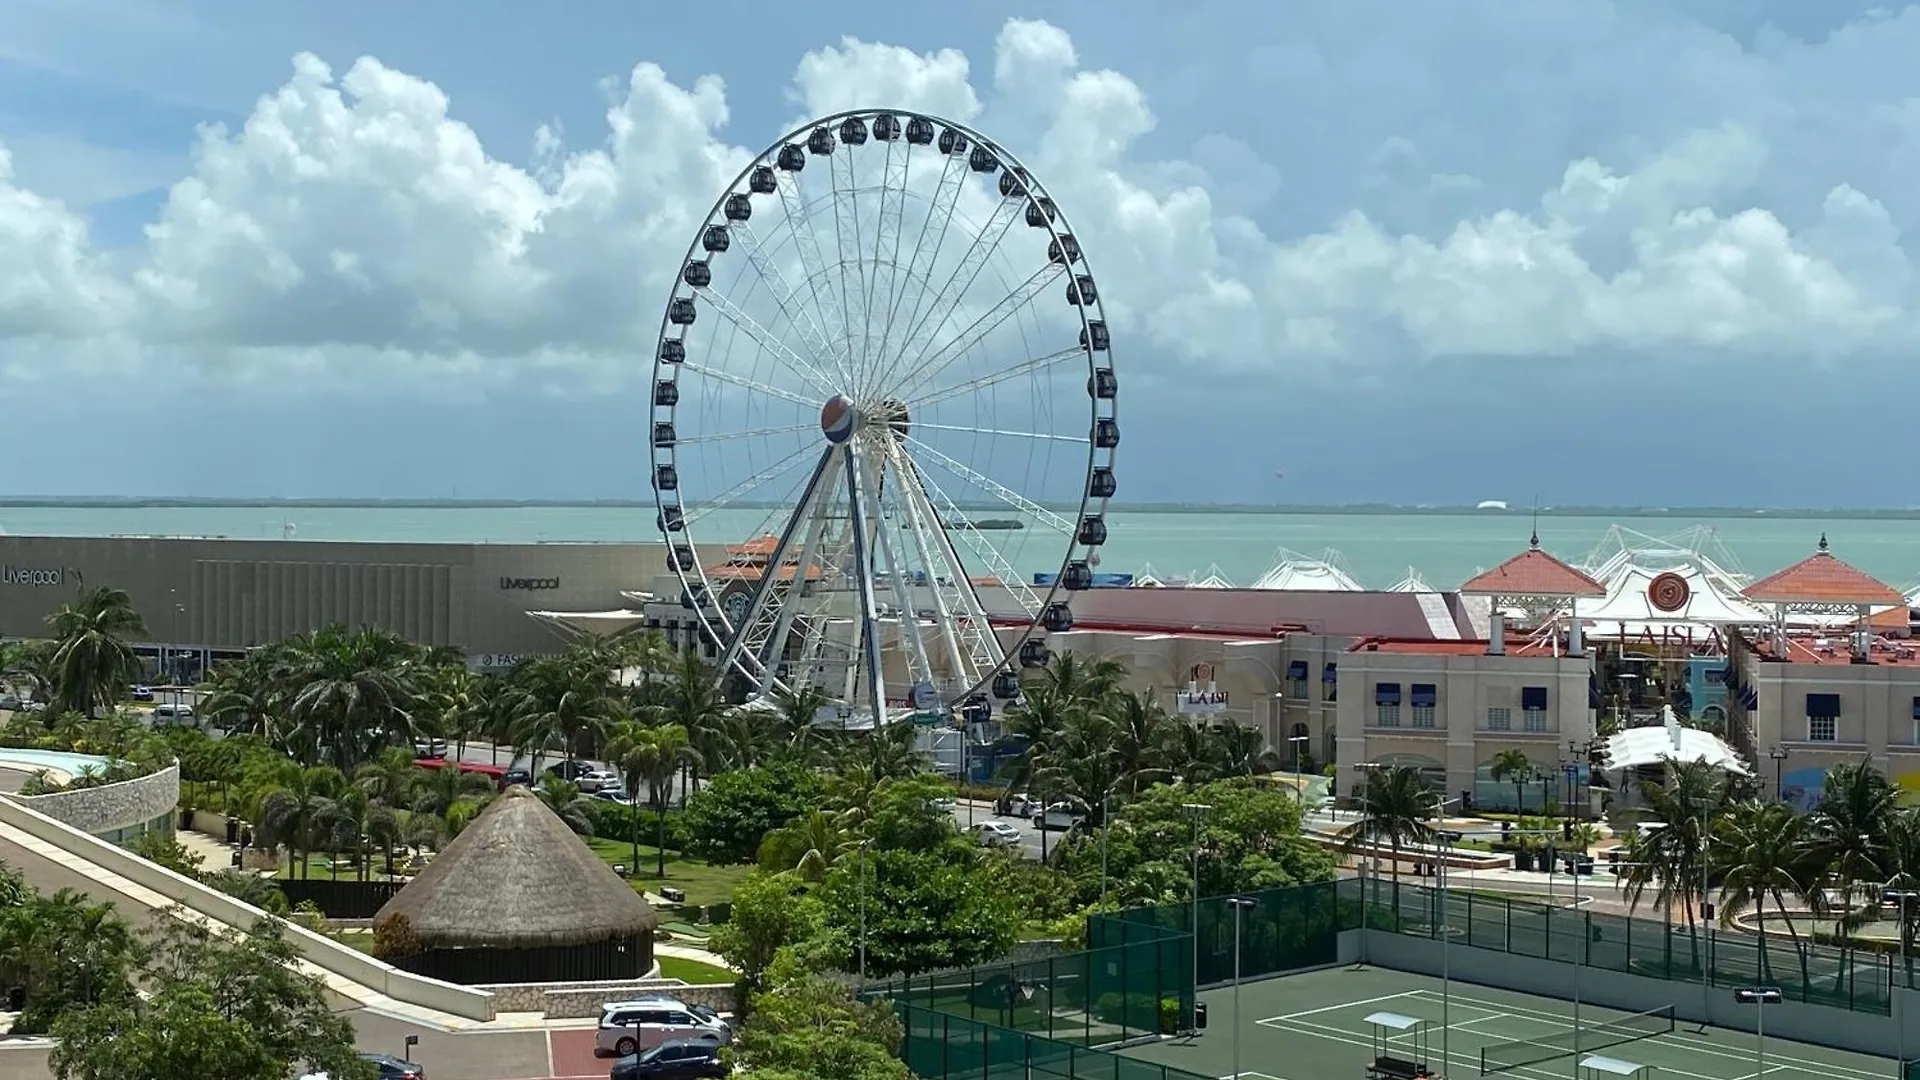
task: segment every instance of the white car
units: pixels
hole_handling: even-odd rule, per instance
[[[575,781],[576,786],[584,793],[594,793],[606,788],[616,788],[622,785],[616,773],[608,769],[594,767],[580,772]]]
[[[1018,829],[1004,821],[987,821],[976,824],[971,831],[980,844],[987,846],[1011,846],[1019,843],[1021,835]]]

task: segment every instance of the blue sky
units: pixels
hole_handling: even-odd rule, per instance
[[[1917,501],[1879,460],[1919,383],[1913,229],[1920,216],[1920,10],[1841,0],[1586,0],[1161,4],[767,5],[750,10],[609,3],[341,3],[272,9],[125,0],[14,0],[0,39],[0,405],[17,461],[4,493],[597,498],[647,494],[645,426],[655,328],[682,251],[736,168],[804,116],[858,104],[958,113],[1030,163],[1073,220],[1099,278],[1123,387],[1123,494],[1150,501],[1366,501],[1903,506]]]

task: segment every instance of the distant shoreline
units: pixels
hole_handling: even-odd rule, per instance
[[[1229,503],[1115,503],[1110,510],[1117,513],[1175,513],[1380,516],[1567,517],[1669,518],[1678,521],[1707,518],[1754,518],[1864,520],[1920,520],[1920,508],[1894,509],[1850,508],[1820,509],[1773,507],[1704,506],[1688,507],[1562,506],[1535,509],[1516,505],[1503,510],[1464,505],[1322,504],[1261,505]],[[114,497],[0,496],[0,508],[117,509],[212,508],[349,509],[483,509],[572,508],[651,509],[652,500],[618,499],[588,500],[429,499]],[[768,509],[772,503],[734,503],[738,509]],[[1002,504],[962,504],[963,509],[1005,508]]]

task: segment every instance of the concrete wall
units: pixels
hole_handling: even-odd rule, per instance
[[[504,656],[553,651],[560,642],[552,631],[525,616],[528,609],[603,610],[622,606],[621,589],[645,588],[665,564],[665,549],[657,544],[422,544],[205,538],[0,536],[0,563],[10,571],[0,589],[0,637],[43,634],[46,616],[71,598],[80,580],[127,589],[156,643],[238,651],[336,622],[380,626],[426,644],[460,646],[473,655]]]
[[[1735,1004],[1730,987],[1703,988],[1697,983],[1675,982],[1591,967],[1578,968],[1581,1001],[1632,1013],[1672,1003],[1678,1019],[1746,1032],[1754,1029],[1754,1007]],[[1765,1028],[1768,1035],[1883,1056],[1894,1055],[1899,1040],[1893,1018],[1882,1015],[1790,1001],[1766,1008]],[[1570,1001],[1575,968],[1567,963],[1513,955],[1499,951],[1455,946],[1445,960],[1453,979]],[[1367,962],[1386,968],[1437,976],[1442,972],[1442,942],[1386,932],[1365,931],[1363,945]],[[1908,1047],[1920,1043],[1920,992],[1895,989],[1895,1013],[1906,1021]],[[1342,935],[1358,937],[1364,932],[1354,931]]]
[[[185,877],[13,801],[0,799],[0,821],[158,894],[183,907],[227,926],[246,928],[267,914],[226,894]],[[489,1020],[494,1014],[491,994],[407,973],[292,923],[286,923],[286,933],[305,959],[318,967],[398,1001],[470,1019]],[[93,894],[102,891],[96,882],[83,890]],[[153,914],[142,909],[137,915],[148,920]]]
[[[120,831],[140,827],[173,811],[179,800],[179,770],[177,764],[145,776],[118,783],[31,796],[11,796],[26,806],[84,832],[113,839]]]
[[[603,1003],[632,998],[648,993],[664,993],[690,1004],[704,1005],[722,1013],[738,1013],[742,1005],[737,987],[733,984],[693,985],[674,979],[646,979],[608,982],[501,984],[476,987],[493,993],[497,1012],[544,1012],[548,1019],[598,1017]]]

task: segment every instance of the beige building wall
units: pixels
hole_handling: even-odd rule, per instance
[[[1826,769],[1842,764],[1868,763],[1884,772],[1902,788],[1907,801],[1920,800],[1920,723],[1914,719],[1916,697],[1920,699],[1920,669],[1910,662],[1865,664],[1748,662],[1743,668],[1743,679],[1754,688],[1758,706],[1746,715],[1753,726],[1756,772],[1766,789],[1774,785],[1777,771],[1784,787],[1804,789],[1797,803],[1815,796]],[[1816,724],[1809,715],[1809,695],[1836,695],[1840,707],[1829,739],[1824,724]],[[1771,754],[1775,747],[1785,751],[1787,757],[1777,763]]]
[[[27,637],[43,635],[47,616],[72,599],[80,582],[126,588],[147,623],[152,643],[227,651],[257,646],[333,623],[379,626],[425,644],[461,647],[482,666],[499,666],[517,655],[555,651],[561,639],[525,614],[529,609],[604,610],[622,606],[621,590],[641,587],[665,561],[664,547],[651,544],[417,544],[139,537],[91,538],[0,536],[0,636]]]

